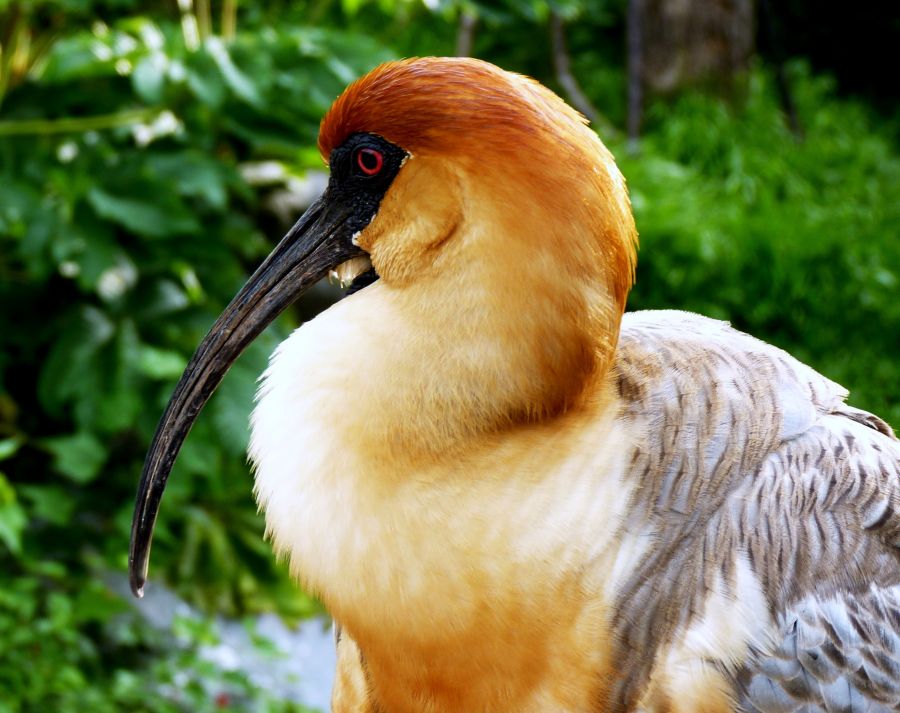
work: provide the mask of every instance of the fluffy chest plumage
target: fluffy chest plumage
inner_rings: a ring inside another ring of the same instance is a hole
[[[619,526],[626,499],[622,479],[628,434],[610,417],[578,424],[575,418],[558,429],[525,426],[515,434],[492,438],[444,458],[408,460],[360,450],[355,439],[365,442],[366,423],[360,424],[355,377],[333,378],[340,367],[310,344],[320,335],[307,335],[305,326],[284,343],[272,363],[254,415],[252,457],[257,467],[257,492],[275,548],[289,555],[294,571],[336,608],[385,605],[384,615],[390,616],[396,604],[430,596],[438,589],[455,602],[446,614],[458,622],[479,596],[495,600],[500,589],[534,589],[535,575],[564,577],[567,571],[601,555]],[[383,414],[383,418],[415,418],[405,414]],[[429,619],[440,616],[431,603]]]
[[[618,539],[630,488],[622,480],[629,436],[611,414],[574,415],[558,427],[523,427],[502,437],[488,437],[443,459],[404,458],[387,444],[380,451],[361,448],[387,432],[372,425],[415,416],[388,411],[393,401],[373,392],[392,383],[378,373],[379,356],[359,343],[361,330],[346,329],[348,309],[339,308],[303,327],[281,346],[267,375],[254,416],[251,454],[257,468],[257,493],[275,549],[289,556],[292,569],[354,636],[373,668],[383,667],[383,677],[411,679],[410,691],[425,686],[465,692],[459,676],[470,676],[486,689],[504,679],[505,697],[540,696],[532,689],[543,676],[571,691],[583,689],[565,684],[572,674],[601,680],[609,598],[616,587]],[[365,354],[365,371],[348,362]],[[521,691],[510,690],[517,679],[528,683]],[[411,366],[406,377],[418,377]]]

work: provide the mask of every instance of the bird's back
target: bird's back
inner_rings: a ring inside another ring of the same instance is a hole
[[[631,455],[630,471],[638,483],[622,537],[649,541],[617,596],[615,624],[623,677],[614,698],[620,701],[681,700],[674,710],[692,710],[683,702],[704,694],[702,681],[717,680],[724,698],[738,699],[743,710],[757,712],[900,711],[900,443],[883,420],[845,404],[846,391],[778,349],[713,320],[686,313],[669,311],[628,313],[622,323],[615,374],[622,403],[621,417],[640,435]]]

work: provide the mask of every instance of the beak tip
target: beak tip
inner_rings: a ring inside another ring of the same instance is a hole
[[[144,594],[144,587],[146,583],[146,576],[133,571],[130,577],[130,587],[134,596],[139,599],[143,598]]]

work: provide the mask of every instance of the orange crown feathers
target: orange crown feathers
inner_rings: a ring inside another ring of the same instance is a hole
[[[384,63],[350,85],[335,101],[320,126],[319,148],[324,160],[354,132],[375,133],[414,155],[434,154],[473,162],[480,175],[497,168],[502,182],[518,190],[531,183],[531,195],[545,197],[549,205],[578,215],[583,225],[590,225],[616,301],[621,311],[634,276],[636,233],[625,188],[611,155],[580,114],[538,82],[477,59],[426,57]],[[569,243],[566,248],[575,256],[581,249]]]
[[[522,139],[530,136],[533,140],[550,123],[555,124],[557,138],[562,127],[572,131],[585,130],[583,117],[534,80],[502,70],[489,63],[469,58],[428,57],[407,59],[383,64],[350,85],[335,102],[320,124],[319,149],[326,162],[331,152],[355,132],[371,132],[379,135],[412,153],[439,151],[445,154],[458,153],[490,139],[493,150],[520,147]]]

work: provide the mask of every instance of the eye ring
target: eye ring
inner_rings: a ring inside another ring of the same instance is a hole
[[[356,165],[363,174],[367,176],[374,176],[381,172],[384,162],[384,158],[382,153],[375,149],[365,147],[359,149],[356,153]]]

